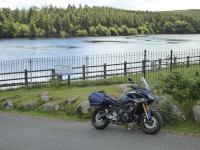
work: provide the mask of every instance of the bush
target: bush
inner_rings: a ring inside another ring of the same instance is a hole
[[[167,92],[172,94],[175,99],[176,100],[182,104],[182,103],[186,103],[186,102],[194,100],[200,98],[200,77],[196,77],[189,75],[184,75],[183,73],[176,71],[171,73],[162,79],[162,85],[164,92]]]
[[[149,29],[144,26],[140,26],[138,29],[139,33],[142,34],[150,34],[150,33]]]
[[[96,28],[97,34],[100,36],[110,36],[111,34],[109,29],[108,28],[103,26],[99,24]]]
[[[77,30],[77,35],[80,36],[87,36],[88,35],[87,30],[83,29],[85,30]]]
[[[68,33],[67,33],[64,31],[60,31],[60,36],[63,37],[68,37],[69,36]]]
[[[131,35],[137,35],[138,34],[138,30],[134,28],[129,28],[128,30],[128,34]]]
[[[117,29],[114,27],[110,27],[109,29],[112,36],[118,36],[119,35]]]
[[[129,31],[128,27],[126,25],[122,25],[119,29],[120,36],[121,35],[128,35],[128,31]]]
[[[157,105],[156,108],[156,109],[161,115],[165,120],[169,120],[177,118],[175,117],[177,116],[173,113],[172,108],[173,104],[171,100],[167,99],[163,101],[162,104]]]
[[[93,26],[89,28],[89,32],[91,36],[96,36],[96,30],[94,26]]]

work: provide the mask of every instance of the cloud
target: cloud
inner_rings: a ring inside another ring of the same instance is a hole
[[[135,10],[144,10],[159,11],[170,10],[174,10],[191,9],[200,9],[200,1],[198,0],[182,1],[184,0],[150,0],[152,1],[144,0],[133,0],[131,4],[132,8],[130,9]]]
[[[0,4],[0,8],[5,7],[10,7],[11,9],[20,8],[28,8],[34,5],[38,7],[41,7],[45,5],[49,5],[51,4],[54,6],[60,7],[64,7],[66,8],[69,4],[73,5],[73,4],[78,7],[80,3],[83,7],[84,5],[93,6],[105,6],[123,9],[134,10],[148,10],[157,11],[166,10],[195,9],[200,9],[199,7],[200,5],[200,1],[198,0],[192,0],[188,1],[180,0],[25,0],[1,0]]]

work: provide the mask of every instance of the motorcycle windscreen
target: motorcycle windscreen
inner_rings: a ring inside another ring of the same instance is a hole
[[[88,98],[89,99],[89,103],[93,106],[97,106],[101,105],[104,101],[103,96],[101,94],[97,93],[91,93]]]
[[[150,93],[151,91],[146,81],[142,76],[141,79],[141,80],[145,86],[146,90],[147,89]]]

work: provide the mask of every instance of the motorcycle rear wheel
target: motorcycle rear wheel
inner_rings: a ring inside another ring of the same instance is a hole
[[[151,114],[152,119],[152,123],[151,125],[145,122],[144,123],[144,119],[143,117],[140,121],[140,125],[143,131],[148,134],[156,134],[161,129],[163,122],[161,115],[157,112],[156,111],[152,111]]]
[[[93,126],[97,129],[102,129],[106,128],[109,124],[109,122],[105,116],[103,119],[98,119],[99,115],[103,114],[104,112],[105,114],[105,108],[99,107],[100,108],[96,108],[93,112],[91,118],[91,122]]]

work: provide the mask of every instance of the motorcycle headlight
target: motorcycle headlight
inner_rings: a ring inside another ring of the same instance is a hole
[[[147,94],[149,99],[153,100],[154,98],[151,94]]]

